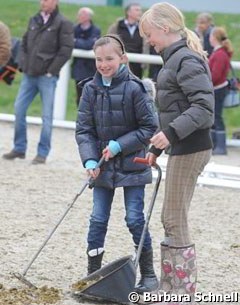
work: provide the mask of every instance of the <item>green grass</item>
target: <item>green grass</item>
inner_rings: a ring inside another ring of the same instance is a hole
[[[34,2],[25,0],[6,0],[2,6],[1,4],[0,19],[7,24],[10,28],[12,35],[21,38],[26,29],[29,17],[35,14],[39,9],[39,1]],[[240,24],[239,15],[235,14],[221,14],[217,13],[213,14],[216,25],[225,27],[236,51],[233,55],[233,60],[240,61],[240,53],[236,52],[240,49]],[[91,6],[95,13],[94,21],[102,30],[102,34],[106,33],[109,26],[119,17],[123,16],[123,10],[121,7]],[[12,86],[8,86],[1,82],[0,83],[0,113],[13,113],[13,105],[19,86],[21,78],[21,74],[19,72]],[[226,125],[229,134],[237,128],[240,128],[240,107],[232,109],[226,109],[224,113]],[[73,80],[70,80],[69,85],[66,120],[75,120],[76,116],[75,93],[75,88]],[[60,11],[73,22],[76,23],[76,15],[80,6],[76,4],[68,4],[60,3]],[[41,112],[40,99],[36,97],[36,99],[29,108],[28,115],[35,116],[39,116]],[[197,13],[194,12],[190,13],[185,13],[186,24],[189,28],[193,29],[195,25],[195,20]]]

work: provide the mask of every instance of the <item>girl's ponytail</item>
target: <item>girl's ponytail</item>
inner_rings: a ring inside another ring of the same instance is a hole
[[[200,40],[196,33],[195,33],[191,30],[186,27],[184,27],[182,31],[183,32],[182,36],[186,38],[188,48],[192,50],[199,54],[204,60],[207,60],[207,52],[203,50],[203,48]]]

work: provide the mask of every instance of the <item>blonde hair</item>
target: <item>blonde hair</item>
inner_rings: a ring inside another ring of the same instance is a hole
[[[226,30],[222,27],[214,27],[211,33],[222,47],[231,55],[232,55],[233,51],[232,43],[231,42],[227,36],[227,34]]]
[[[145,36],[143,29],[144,22],[146,22],[150,25],[156,28],[161,28],[164,26],[169,26],[170,32],[174,33],[178,33],[183,37],[181,38],[186,38],[187,46],[192,50],[199,54],[203,58],[207,61],[207,53],[204,51],[199,38],[196,34],[185,26],[184,17],[180,10],[179,10],[174,6],[166,2],[158,3],[151,6],[150,9],[145,12],[142,16],[140,20],[139,27],[141,36]]]
[[[11,53],[11,37],[9,29],[4,23],[0,21],[0,65],[4,66],[8,61],[10,57]]]

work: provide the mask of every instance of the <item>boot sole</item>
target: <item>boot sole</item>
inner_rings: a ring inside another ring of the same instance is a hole
[[[5,156],[3,156],[3,159],[7,160],[11,160],[10,161],[18,158],[21,159],[25,159],[25,156],[19,156],[11,158],[10,156],[10,158]]]

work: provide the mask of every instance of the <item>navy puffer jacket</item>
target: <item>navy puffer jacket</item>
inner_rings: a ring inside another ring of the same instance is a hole
[[[76,140],[78,144],[80,155],[83,165],[89,160],[99,160],[103,149],[107,146],[110,140],[118,141],[122,151],[112,159],[104,164],[100,174],[96,180],[94,185],[112,188],[126,186],[135,186],[150,183],[152,179],[150,166],[132,163],[135,156],[144,158],[149,144],[149,140],[153,135],[157,127],[156,119],[154,114],[153,103],[140,80],[130,73],[126,66],[117,76],[113,78],[110,88],[103,86],[101,75],[97,72],[92,80],[85,84],[79,106],[76,130]]]

